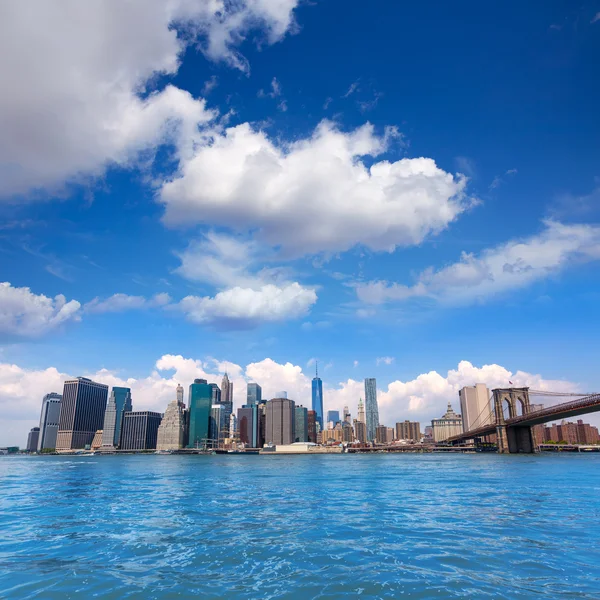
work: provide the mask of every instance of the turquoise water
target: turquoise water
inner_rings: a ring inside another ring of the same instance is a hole
[[[401,598],[600,598],[600,455],[524,456],[470,455],[280,456],[127,456],[93,457],[0,457],[0,598],[161,598]]]

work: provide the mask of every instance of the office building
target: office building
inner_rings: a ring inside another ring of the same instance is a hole
[[[280,391],[275,394],[275,398],[280,398],[287,399],[288,397],[287,391]]]
[[[365,409],[364,404],[362,398],[359,398],[357,420],[361,422],[366,424],[366,420]]]
[[[324,429],[323,398],[322,380],[318,376],[318,369],[316,368],[315,376],[312,381],[312,409],[316,414],[316,420],[321,430]]]
[[[209,446],[217,449],[222,438],[222,426],[223,422],[222,417],[222,412],[223,404],[212,404],[209,420]]]
[[[185,408],[184,395],[184,387],[179,384],[178,383],[176,390],[176,400],[181,406]]]
[[[104,419],[102,442],[102,447],[118,447],[123,416],[124,412],[128,412],[132,411],[132,400],[130,388],[122,387],[113,387],[107,403]]]
[[[189,431],[188,448],[202,448],[207,445],[209,437],[209,422],[212,405],[213,388],[209,385],[205,379],[195,379],[193,383],[189,386]]]
[[[255,447],[255,437],[253,419],[253,407],[246,405],[238,409],[237,413],[238,431],[239,441],[246,447],[251,448]]]
[[[327,417],[326,419],[327,425],[332,424],[331,428],[332,427],[340,421],[340,415],[338,410],[331,410],[327,411]]]
[[[395,428],[395,436],[396,440],[406,440],[410,441],[419,442],[421,438],[420,423],[416,422],[412,422],[408,420],[406,420],[403,422],[396,423]]]
[[[317,443],[317,439],[316,416],[316,412],[310,409],[307,413],[307,428],[308,442],[313,443]]]
[[[90,450],[94,451],[99,450],[102,446],[103,434],[103,430],[98,430],[95,435],[92,441]]]
[[[333,429],[326,429],[321,432],[321,442],[324,444],[329,444],[340,443],[344,441],[344,426],[342,421],[338,421]]]
[[[463,431],[466,432],[489,424],[493,422],[492,412],[490,400],[490,392],[484,383],[479,383],[474,386],[465,386],[459,392],[460,408],[462,416],[463,426]]]
[[[260,385],[256,383],[247,383],[247,398],[246,405],[251,406],[256,404],[260,404],[262,401],[262,389]]]
[[[212,383],[208,385],[211,389],[211,404],[220,404],[221,402],[221,391],[217,384]]]
[[[224,404],[229,404],[233,405],[233,383],[229,380],[227,372],[222,379],[221,392],[221,402]]]
[[[367,440],[366,423],[355,418],[354,423],[354,436],[355,440],[361,443],[365,443]]]
[[[348,406],[344,406],[343,413],[343,421],[350,424],[352,423],[351,414],[349,410]]]
[[[229,434],[230,438],[234,438],[238,432],[238,424],[236,416],[232,413],[230,416],[229,429]]]
[[[147,411],[131,411],[123,413],[123,419],[121,428],[120,447],[121,450],[149,450],[156,449],[157,445],[158,430],[162,419],[162,413]]]
[[[62,396],[55,392],[44,395],[41,412],[39,430],[40,428],[37,450],[41,451],[45,449],[55,449],[60,416],[60,411]]]
[[[354,433],[353,428],[351,423],[347,421],[342,421],[342,442],[350,443],[354,441]]]
[[[157,432],[157,438],[156,449],[163,451],[178,450],[184,447],[185,441],[185,410],[180,399],[179,389],[178,388],[175,400],[171,401],[168,405]]]
[[[290,444],[294,442],[295,438],[295,402],[286,398],[275,398],[267,402],[266,407],[266,422],[265,441],[274,445],[281,444]]]
[[[377,398],[376,378],[367,378],[364,380],[365,392],[366,424],[367,432],[367,442],[376,439],[376,430],[379,425],[379,416]]]
[[[62,397],[59,426],[57,434],[56,451],[65,451],[90,447],[96,432],[103,427],[104,417],[107,403],[108,391],[108,386],[83,377],[79,377],[72,380],[67,380],[64,385]]]
[[[40,431],[40,427],[33,427],[30,431],[28,435],[26,450],[28,452],[37,452],[38,448]]]
[[[456,414],[453,410],[449,401],[448,404],[447,411],[440,419],[433,419],[432,422],[433,440],[436,442],[442,442],[451,437],[463,433],[463,423],[461,415]]]
[[[375,440],[378,444],[382,444],[383,445],[387,444],[387,437],[388,435],[387,430],[388,428],[384,425],[378,425],[376,428],[376,433]]]
[[[304,406],[295,407],[295,435],[294,442],[308,442],[308,411]]]

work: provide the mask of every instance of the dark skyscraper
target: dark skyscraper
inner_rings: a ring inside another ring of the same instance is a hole
[[[262,401],[262,390],[261,386],[256,383],[247,383],[247,400],[246,404],[249,406],[256,404],[260,404]]]
[[[315,376],[312,381],[312,409],[316,414],[316,421],[319,425],[319,426],[322,431],[324,427],[323,418],[323,399],[322,380],[318,376],[318,368],[316,368],[316,372]]]
[[[367,441],[372,441],[376,439],[377,428],[379,425],[379,416],[377,399],[376,378],[368,378],[364,380],[365,390],[366,431],[367,435]]]
[[[212,405],[213,388],[203,379],[195,379],[193,384],[190,385],[189,392],[189,434],[188,447],[193,448],[203,448],[207,443],[209,435],[209,422]]]
[[[308,410],[304,407],[300,406],[295,408],[295,442],[308,442]]]
[[[104,420],[102,440],[102,446],[107,447],[118,447],[123,417],[123,413],[132,411],[132,401],[130,388],[122,387],[113,387],[109,397],[105,413]]]
[[[294,401],[284,398],[276,398],[267,402],[266,407],[266,429],[265,434],[266,442],[276,445],[285,445],[293,443],[295,439],[295,405]]]
[[[35,427],[30,430],[28,435],[26,451],[29,452],[37,452],[38,448],[40,429],[39,427]]]
[[[60,411],[62,396],[56,393],[49,393],[44,396],[42,406],[39,429],[40,429],[38,444],[38,451],[45,449],[54,449],[56,446],[57,433],[60,419]]]
[[[314,410],[309,410],[307,414],[307,430],[308,442],[317,443],[316,422],[316,414]]]
[[[156,449],[158,431],[162,418],[162,414],[148,411],[138,411],[134,412],[125,412],[123,415],[120,440],[120,450],[145,450]]]
[[[103,425],[108,393],[108,386],[94,382],[87,378],[79,377],[77,379],[69,380],[65,382],[63,391],[59,426],[57,435],[56,450],[64,450],[83,449],[91,444],[97,431],[102,429]]]

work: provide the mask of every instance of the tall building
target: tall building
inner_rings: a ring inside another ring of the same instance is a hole
[[[327,413],[327,424],[332,423],[334,427],[340,419],[340,415],[338,410],[329,410]]]
[[[366,424],[365,408],[364,405],[362,398],[359,398],[357,420],[361,422]]]
[[[351,416],[348,406],[344,406],[343,413],[344,416],[343,421],[350,424],[352,423]]]
[[[205,379],[195,379],[189,388],[189,433],[188,448],[204,448],[208,442],[209,436],[209,422],[212,405],[212,398],[213,392],[212,388]]]
[[[367,442],[376,439],[376,431],[379,424],[379,416],[377,399],[376,378],[365,378],[364,383],[365,388],[366,410]]]
[[[238,409],[238,422],[239,438],[241,443],[250,448],[260,448],[264,445],[265,439],[265,416],[266,408],[264,403],[259,404],[245,405]]]
[[[267,402],[266,407],[266,424],[265,439],[267,443],[271,443],[275,445],[282,445],[294,443],[295,437],[295,402],[286,398],[275,398]]]
[[[184,387],[179,384],[178,383],[176,390],[176,401],[183,407],[185,407],[184,396]]]
[[[162,418],[162,413],[147,411],[124,412],[121,430],[120,445],[120,450],[147,450],[156,449],[157,445],[158,430],[160,426]]]
[[[307,413],[307,430],[308,442],[317,443],[316,412],[310,409]]]
[[[169,403],[157,431],[157,438],[156,449],[164,451],[173,450],[177,450],[183,448],[185,441],[185,410],[180,399],[179,388],[175,399]]]
[[[222,379],[221,392],[221,402],[225,404],[233,404],[233,383],[229,380],[227,372]]]
[[[365,443],[367,440],[366,425],[367,424],[355,418],[354,423],[354,434],[355,440],[361,443]]]
[[[39,429],[40,429],[38,444],[38,452],[47,449],[55,449],[60,416],[60,412],[62,396],[55,392],[44,395],[41,412]]]
[[[312,381],[312,409],[316,414],[316,421],[319,425],[320,429],[323,430],[324,429],[323,412],[323,399],[322,380],[318,376],[318,368],[316,368],[315,376]]]
[[[295,442],[308,442],[308,411],[304,406],[295,407]]]
[[[246,405],[251,406],[262,402],[262,389],[260,385],[256,383],[247,383],[247,398]]]
[[[449,401],[447,411],[441,418],[432,420],[433,440],[436,442],[440,442],[444,441],[448,438],[463,433],[463,423],[461,415],[457,415],[453,410]]]
[[[460,407],[462,418],[464,432],[487,425],[493,422],[489,391],[485,384],[479,383],[474,386],[465,386],[459,391]]]
[[[123,414],[132,411],[132,400],[130,388],[120,387],[113,387],[105,410],[102,441],[102,447],[118,447],[120,436]]]
[[[387,444],[387,427],[384,425],[378,425],[376,428],[376,434],[375,439],[378,444]]]
[[[237,419],[234,413],[232,412],[230,416],[229,429],[229,436],[233,439],[238,431],[237,420]]]
[[[345,442],[350,443],[354,441],[354,433],[353,428],[351,423],[345,420],[342,424],[342,430],[343,434],[342,441]]]
[[[416,422],[412,422],[408,420],[406,420],[403,422],[396,423],[395,428],[395,436],[397,440],[411,440],[417,442],[419,442],[421,438],[420,423]]]
[[[217,384],[213,383],[209,384],[209,385],[211,389],[211,400],[212,404],[220,404],[221,402],[221,391]]]
[[[91,444],[97,431],[103,427],[104,416],[107,402],[108,386],[83,377],[79,377],[75,379],[66,381],[63,390],[59,426],[57,434],[56,450],[64,450],[83,449]]]
[[[28,452],[37,452],[38,448],[40,432],[40,427],[33,427],[30,431],[28,435],[26,450]]]

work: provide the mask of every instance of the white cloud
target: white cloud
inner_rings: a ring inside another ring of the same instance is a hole
[[[300,366],[290,363],[280,364],[270,358],[249,364],[244,368],[234,363],[212,359],[196,360],[177,355],[164,355],[155,363],[155,368],[148,376],[141,378],[124,378],[118,373],[103,369],[82,374],[110,386],[131,386],[134,410],[152,410],[163,412],[168,402],[174,398],[176,385],[180,382],[186,390],[194,378],[204,378],[219,385],[225,370],[234,384],[234,401],[237,408],[245,402],[246,382],[254,381],[262,385],[264,398],[272,398],[278,391],[285,390],[290,398],[307,407],[311,407],[311,376],[307,376]],[[466,361],[461,361],[456,369],[450,370],[443,376],[434,371],[422,374],[407,382],[395,381],[378,391],[381,422],[390,425],[403,419],[419,420],[423,427],[433,418],[444,414],[448,400],[457,408],[457,393],[462,386],[481,382],[486,383],[489,388],[507,387],[509,379],[517,386],[528,386],[534,389],[548,391],[577,391],[577,385],[567,381],[546,379],[540,376],[520,371],[514,372],[495,364],[477,367]],[[25,369],[13,364],[0,363],[0,413],[4,416],[0,421],[0,445],[24,445],[29,427],[37,425],[43,395],[52,391],[61,392],[64,380],[73,376],[61,372],[53,367],[45,369]],[[359,397],[364,397],[364,383],[349,379],[334,386],[325,383],[324,396],[325,410],[340,410],[347,404],[355,416]],[[561,398],[541,399],[548,405],[562,402]]]
[[[378,357],[376,360],[377,367],[378,366],[382,364],[389,366],[395,361],[395,358],[393,357],[386,356],[384,357]]]
[[[600,259],[600,226],[581,224],[564,224],[554,221],[546,221],[544,230],[540,234],[521,240],[513,240],[505,244],[484,251],[479,255],[464,253],[459,261],[439,270],[428,269],[421,274],[413,285],[376,281],[356,285],[356,291],[359,299],[368,304],[380,304],[392,301],[402,301],[416,297],[428,297],[446,304],[465,304],[480,301],[508,291],[521,288],[554,275],[579,262],[587,262]]]
[[[117,293],[102,301],[97,297],[84,305],[84,310],[89,313],[97,313],[120,312],[128,310],[167,306],[171,301],[169,294],[163,293],[157,294],[150,299],[140,296],[134,296],[121,293]]]
[[[34,337],[48,332],[69,321],[76,321],[80,319],[79,313],[80,303],[75,300],[67,301],[63,294],[57,295],[54,299],[41,295],[35,295],[28,287],[18,288],[14,287],[8,282],[0,283],[0,333],[21,336]]]
[[[128,165],[138,158],[140,152],[153,149],[162,142],[173,142],[183,156],[199,139],[198,128],[215,117],[202,100],[196,100],[188,93],[172,86],[146,96],[156,75],[176,73],[185,43],[198,40],[207,57],[247,70],[247,61],[233,49],[251,29],[261,29],[269,44],[280,40],[293,24],[293,12],[298,0],[250,0],[233,3],[217,0],[194,2],[190,0],[131,0],[127,2],[65,0],[58,2],[7,0],[0,7],[0,141],[0,197],[24,193],[41,188],[53,189],[86,176],[98,176],[111,164]],[[174,24],[187,32],[178,37]]]
[[[358,367],[359,363],[359,361],[358,360],[354,360],[353,362],[353,366],[354,368]]]
[[[592,24],[597,22],[600,21],[600,12],[597,12],[593,18],[592,18],[591,22]]]
[[[190,321],[197,323],[209,323],[220,326],[241,328],[253,327],[266,322],[276,322],[305,316],[318,298],[314,289],[304,287],[295,282],[279,286],[271,284],[264,285],[258,289],[234,287],[218,293],[213,297],[205,297],[189,296],[181,300],[177,307],[183,312]]]
[[[329,122],[323,121],[309,138],[279,145],[246,123],[215,134],[209,144],[198,146],[193,158],[182,161],[179,176],[164,185],[160,197],[165,206],[165,222],[170,225],[187,225],[203,223],[228,227],[244,232],[255,231],[263,243],[282,248],[283,255],[296,256],[312,253],[345,251],[356,244],[363,244],[375,250],[391,250],[395,247],[421,243],[426,236],[442,231],[471,204],[464,194],[466,179],[460,176],[455,177],[438,168],[433,160],[426,158],[404,159],[394,162],[380,160],[367,167],[360,157],[377,157],[387,149],[391,140],[399,135],[393,127],[379,137],[370,123],[345,134]]]

